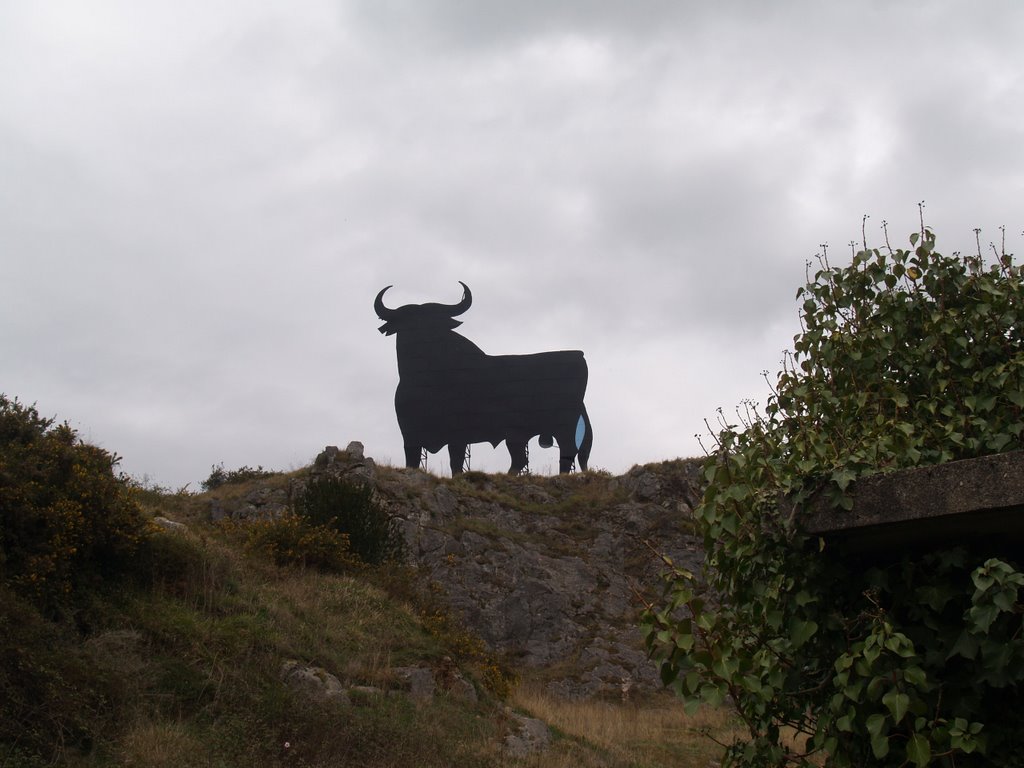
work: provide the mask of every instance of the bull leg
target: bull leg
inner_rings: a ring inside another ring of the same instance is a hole
[[[421,447],[405,444],[404,448],[406,464],[406,468],[419,468],[421,461]]]
[[[559,463],[559,474],[569,473],[572,469],[576,458],[576,453],[574,434],[570,433],[564,433],[560,434],[556,434],[555,439],[558,445],[560,454]]]
[[[527,441],[506,440],[506,444],[510,454],[511,462],[509,473],[511,475],[517,475],[521,473],[527,465],[528,461],[527,452]]]
[[[463,443],[449,443],[448,447],[450,459],[451,471],[453,477],[462,473],[464,469],[464,463],[466,455],[467,444]]]
[[[583,406],[581,416],[583,421],[584,433],[578,451],[578,461],[581,469],[585,471],[588,469],[588,463],[593,441],[593,436],[592,427],[585,406]]]

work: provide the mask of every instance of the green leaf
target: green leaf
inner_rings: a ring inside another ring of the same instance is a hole
[[[684,686],[687,691],[692,694],[696,694],[698,692],[701,681],[701,674],[694,669],[686,674],[684,681]]]
[[[834,471],[831,478],[841,491],[845,491],[852,481],[856,480],[857,473],[849,469],[843,469]]]
[[[805,644],[818,630],[818,624],[813,621],[803,621],[794,619],[790,623],[790,637],[795,648],[799,648]]]
[[[713,707],[721,706],[724,701],[724,695],[722,691],[718,686],[710,684],[704,684],[700,690],[700,697],[706,702]]]
[[[992,624],[999,614],[999,609],[996,605],[990,604],[973,606],[968,612],[968,617],[973,626],[971,628],[973,633],[980,634],[984,634],[988,632]]]
[[[912,666],[904,669],[903,674],[904,678],[909,684],[919,688],[923,688],[926,685],[927,679],[926,673],[920,667]]]
[[[882,697],[882,702],[889,710],[892,715],[894,722],[897,724],[902,720],[908,709],[910,704],[910,698],[907,694],[900,692],[896,689],[892,689]]]
[[[917,732],[911,735],[907,744],[906,751],[908,759],[917,766],[927,766],[931,759],[931,748],[927,738]]]
[[[947,661],[957,655],[969,660],[975,659],[979,649],[979,640],[966,629],[961,632],[949,653],[947,656]]]
[[[881,713],[875,713],[868,717],[865,724],[868,732],[870,735],[875,736],[884,733],[885,724],[887,719],[886,715]],[[881,756],[876,754],[876,758]]]
[[[1016,603],[1016,597],[1017,593],[1015,589],[1004,589],[995,593],[992,597],[993,604],[1002,612],[1009,612],[1013,610]]]
[[[875,758],[880,760],[884,758],[888,755],[890,747],[889,742],[889,738],[887,735],[879,734],[871,736],[870,741],[872,752]]]

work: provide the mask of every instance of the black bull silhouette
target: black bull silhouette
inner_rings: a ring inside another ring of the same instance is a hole
[[[462,473],[467,446],[488,441],[495,447],[504,439],[511,457],[510,474],[519,474],[527,465],[527,443],[532,437],[539,436],[542,447],[550,447],[555,440],[560,448],[559,472],[569,472],[578,456],[580,468],[586,470],[592,443],[591,425],[583,402],[589,372],[582,351],[557,351],[523,355],[490,356],[452,329],[462,324],[453,318],[469,309],[473,300],[470,290],[462,281],[463,298],[455,305],[433,303],[387,308],[382,299],[389,286],[379,291],[373,307],[384,324],[378,329],[385,335],[395,334],[400,378],[395,397],[396,412],[403,437],[406,467],[419,467],[422,449],[435,453],[448,444],[452,475]]]

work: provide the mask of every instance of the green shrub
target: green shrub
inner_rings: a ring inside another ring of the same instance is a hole
[[[727,751],[727,764],[758,765],[837,765],[1019,765],[1024,739],[1018,716],[1024,707],[1023,575],[1019,565],[966,549],[925,553],[867,567],[801,532],[801,511],[816,494],[839,509],[851,509],[850,483],[867,474],[1024,448],[1024,293],[1021,270],[1003,248],[993,261],[938,254],[933,234],[922,226],[908,250],[862,249],[845,268],[832,267],[824,256],[819,270],[798,293],[803,329],[762,413],[752,402],[738,408],[739,426],[722,420],[715,450],[705,463],[706,492],[694,515],[706,547],[706,563],[700,575],[674,568],[668,576],[666,600],[645,612],[645,636],[665,679],[689,703],[731,701],[749,728],[751,738]]]
[[[79,585],[131,569],[134,555],[146,535],[146,524],[125,482],[113,474],[119,458],[97,447],[82,443],[67,423],[53,427],[53,420],[40,417],[36,409],[0,394],[0,581],[22,594],[50,603],[63,600]]]
[[[404,540],[397,519],[391,517],[373,498],[373,489],[368,485],[351,482],[339,477],[330,475],[311,479],[294,504],[295,513],[315,525],[331,528],[347,536],[352,553],[365,563],[375,565],[390,560],[401,560],[404,554]]]
[[[211,472],[207,479],[201,482],[201,486],[204,491],[210,491],[227,484],[236,484],[269,477],[279,473],[265,469],[261,466],[253,468],[246,465],[234,470],[225,470],[223,462],[211,467]]]
[[[53,765],[76,753],[89,752],[115,716],[121,697],[118,681],[105,669],[100,669],[78,641],[77,636],[44,619],[38,611],[21,597],[0,584],[0,765]]]

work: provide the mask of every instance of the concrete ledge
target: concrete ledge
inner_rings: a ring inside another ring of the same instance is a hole
[[[889,550],[893,548],[951,546],[963,543],[981,543],[1003,549],[1020,550],[1024,544],[1024,450],[867,477],[857,481],[851,488],[854,505],[848,512],[814,505],[802,520],[804,530],[831,540],[841,541],[854,550]]]

